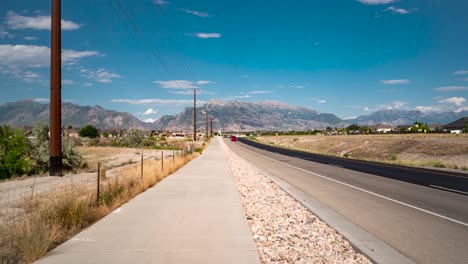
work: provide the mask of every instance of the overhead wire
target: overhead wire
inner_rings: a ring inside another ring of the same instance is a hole
[[[141,39],[152,55],[158,59],[167,72],[175,78],[174,80],[182,80],[184,79],[177,70],[178,69],[173,68],[171,64],[167,62],[165,58],[157,51],[155,51],[151,44],[149,42],[146,38],[143,33],[136,24],[133,20],[130,15],[125,9],[120,0],[114,0],[117,6],[120,11],[124,15],[126,19],[137,34]],[[179,84],[177,81],[175,83],[178,88],[183,89]]]

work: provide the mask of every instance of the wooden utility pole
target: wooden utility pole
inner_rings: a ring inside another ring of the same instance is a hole
[[[213,137],[213,117],[210,118],[211,129],[210,136]]]
[[[194,131],[193,138],[195,142],[196,140],[196,136],[197,138],[196,133],[196,89],[194,89],[194,119],[193,117],[194,121]]]
[[[210,137],[209,136],[208,131],[208,111],[205,107],[206,117],[206,138]]]
[[[50,160],[49,158],[50,166],[50,176],[62,176],[62,157],[61,126],[61,0],[52,0],[51,25],[51,44],[50,77]]]

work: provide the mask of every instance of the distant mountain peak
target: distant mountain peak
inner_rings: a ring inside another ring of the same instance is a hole
[[[80,106],[69,102],[67,103],[62,103],[62,124],[65,126],[82,127],[88,124],[104,129],[108,128],[112,129],[129,128],[145,129],[149,126],[129,113],[124,113],[105,109],[98,105],[93,107],[87,106]],[[49,104],[45,104],[37,102],[31,99],[7,103],[0,105],[0,124],[6,124],[17,127],[24,126],[32,126],[38,122],[42,122],[49,123],[50,115],[50,109]]]

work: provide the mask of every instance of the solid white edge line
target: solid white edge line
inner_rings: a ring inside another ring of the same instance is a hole
[[[457,190],[444,187],[435,185],[428,185],[431,187],[441,189],[450,191],[459,193],[468,195],[468,192],[465,192]]]
[[[258,153],[248,149],[242,146],[238,146],[248,151],[268,159],[282,164],[296,169],[334,182],[347,186],[378,197],[394,202],[398,204],[406,206],[413,209],[421,211],[434,216],[462,225],[468,227],[468,223],[463,222],[449,217],[438,214],[434,212],[423,209],[391,198],[369,191],[353,185],[336,180],[304,169],[285,163],[269,157]]]

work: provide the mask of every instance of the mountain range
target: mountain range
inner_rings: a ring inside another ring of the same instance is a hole
[[[70,103],[62,103],[62,126],[82,127],[88,124],[104,129],[107,128],[124,128],[147,129],[148,125],[135,117],[129,113],[118,112],[113,110],[107,110],[97,105],[92,107],[90,106],[81,106]],[[29,99],[20,101],[7,103],[0,105],[0,124],[6,124],[17,127],[24,126],[32,126],[36,123],[41,122],[49,123],[50,119],[49,104],[42,104]]]
[[[446,124],[463,117],[468,116],[468,111],[454,112],[430,113],[413,110],[382,110],[355,118],[344,120],[331,113],[321,113],[311,108],[294,106],[275,101],[256,102],[234,101],[225,102],[217,99],[208,101],[205,105],[197,107],[197,127],[203,132],[206,124],[206,109],[209,115],[213,117],[213,126],[214,130],[233,131],[276,130],[297,130],[322,129],[328,126],[336,126],[343,127],[351,124],[370,125],[381,123],[395,126],[400,125],[411,124],[417,121],[430,124]],[[180,113],[176,115],[165,115],[153,123],[145,123],[129,113],[105,109],[99,106],[81,106],[70,103],[62,103],[62,126],[82,127],[88,124],[101,128],[131,129],[184,130],[190,131],[193,127],[193,108],[187,107]],[[6,103],[0,106],[0,124],[7,124],[13,126],[31,126],[38,122],[49,122],[49,105],[36,102],[32,100],[24,100],[15,102]]]

